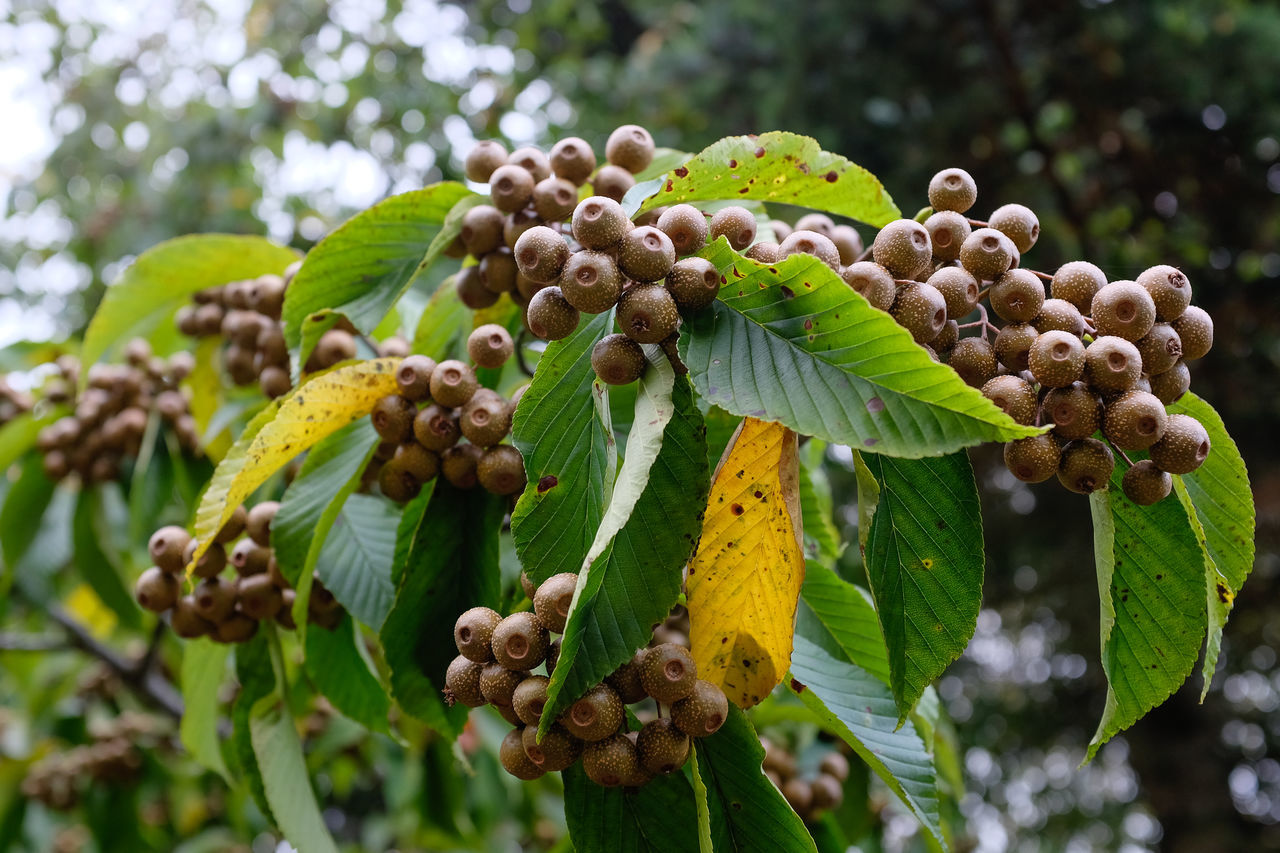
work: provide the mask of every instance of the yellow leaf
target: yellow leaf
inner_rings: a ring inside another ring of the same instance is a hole
[[[720,686],[732,702],[744,708],[758,704],[780,681],[789,667],[797,602],[804,577],[804,564],[798,478],[797,435],[784,425],[745,418],[717,468],[698,550],[689,566],[687,585],[691,649],[700,677]]]
[[[70,592],[65,601],[66,610],[88,629],[91,634],[100,639],[108,637],[116,626],[117,619],[113,611],[107,607],[88,585],[80,583]]]
[[[400,359],[382,358],[348,364],[316,376],[266,408],[246,428],[245,432],[219,464],[196,512],[195,536],[199,543],[187,572],[203,554],[214,536],[235,510],[254,490],[293,458],[344,426],[369,413],[379,398],[398,392],[395,375]]]
[[[195,367],[183,383],[190,391],[190,408],[200,435],[205,436],[212,419],[223,400],[220,365],[221,357],[221,337],[207,337],[199,340],[194,350]],[[208,436],[208,442],[204,448],[205,454],[214,461],[220,461],[231,447],[230,430],[223,430],[218,436]]]

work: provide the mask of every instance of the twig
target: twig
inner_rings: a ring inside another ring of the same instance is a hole
[[[39,635],[27,636],[15,634],[0,634],[0,651],[31,652],[42,652],[66,650],[70,647],[65,638],[60,636],[43,636]]]
[[[678,331],[669,336],[660,343],[661,348],[671,364],[677,376],[682,376],[687,375],[689,371],[687,367],[683,362],[678,351]]]

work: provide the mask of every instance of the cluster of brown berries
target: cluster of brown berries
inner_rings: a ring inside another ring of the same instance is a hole
[[[457,488],[470,489],[478,485],[497,495],[513,495],[523,490],[526,481],[523,457],[513,445],[501,443],[510,432],[513,414],[521,392],[509,400],[490,389],[481,387],[473,366],[455,359],[438,363],[425,355],[405,356],[395,374],[399,392],[379,399],[372,410],[371,421],[382,440],[373,461],[380,466],[378,482],[384,496],[401,503],[416,496],[423,485],[441,475]],[[477,367],[500,368],[514,353],[514,342],[505,327],[487,323],[472,331],[467,342],[469,356]]]
[[[136,337],[125,346],[126,365],[96,364],[89,369],[86,391],[76,396],[80,367],[76,359],[67,355],[57,359],[58,375],[45,385],[45,397],[53,403],[74,403],[74,412],[43,428],[37,438],[37,449],[42,453],[44,472],[55,482],[75,472],[86,483],[119,479],[123,463],[138,456],[151,414],[159,415],[160,423],[171,428],[183,449],[195,453],[199,444],[199,432],[180,384],[195,366],[191,354],[181,351],[167,359],[154,356],[148,341]]]
[[[712,735],[725,721],[728,711],[726,696],[717,686],[697,678],[696,666],[685,643],[655,641],[568,707],[540,741],[536,737],[547,699],[547,687],[559,655],[560,643],[550,636],[564,631],[578,575],[562,572],[535,586],[522,576],[534,608],[504,618],[489,608],[475,607],[459,616],[453,635],[460,654],[447,669],[445,689],[446,700],[474,707],[491,703],[515,728],[503,739],[498,756],[504,768],[517,779],[528,780],[568,768],[580,759],[585,775],[605,787],[638,787],[657,776],[677,772],[691,755],[691,738]],[[629,729],[626,705],[644,703],[636,717],[645,721],[636,732]],[[676,626],[665,624],[667,637],[683,637]],[[543,667],[546,674],[534,674],[532,670]]]
[[[219,643],[245,643],[257,633],[260,622],[274,619],[279,626],[288,630],[296,628],[292,611],[296,593],[281,572],[270,544],[270,528],[280,504],[265,500],[247,511],[239,506],[194,567],[194,585],[190,593],[182,593],[185,568],[192,560],[197,544],[183,527],[167,526],[155,531],[149,542],[149,553],[154,565],[141,573],[135,584],[135,598],[142,607],[157,613],[169,612],[169,625],[178,636],[189,639],[207,636]],[[343,611],[333,594],[314,576],[308,604],[309,622],[331,630],[340,622]],[[222,574],[228,562],[234,572],[229,576]]]
[[[14,388],[2,377],[0,377],[0,427],[1,427],[23,414],[30,412],[34,405],[34,399],[31,394]]]
[[[103,725],[90,727],[92,742],[49,755],[31,766],[21,784],[21,792],[25,797],[39,801],[49,808],[63,812],[75,808],[89,783],[126,784],[135,781],[142,766],[142,754],[139,747],[154,747],[163,744],[171,733],[164,722],[149,715],[126,711]]]
[[[792,808],[806,822],[816,820],[824,812],[835,809],[842,803],[844,794],[843,785],[851,769],[846,756],[837,750],[828,751],[821,758],[814,773],[802,773],[795,756],[783,746],[762,735],[760,739],[765,752],[763,763],[765,774],[779,790]]]

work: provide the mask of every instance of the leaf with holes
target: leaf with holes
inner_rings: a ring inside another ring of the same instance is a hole
[[[739,256],[721,239],[703,253],[720,269],[724,283],[714,305],[689,317],[680,338],[680,350],[697,390],[706,400],[735,414],[784,423],[797,432],[867,451],[903,457],[934,456],[986,441],[1004,441],[1037,434],[1043,430],[1017,424],[947,366],[935,362],[890,315],[875,308],[814,256],[796,255],[770,267]]]

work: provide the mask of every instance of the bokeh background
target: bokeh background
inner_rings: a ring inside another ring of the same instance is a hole
[[[422,0],[149,0],[0,0],[0,371],[14,370],[82,331],[106,284],[139,252],[168,237],[195,231],[261,233],[304,250],[348,215],[392,193],[460,176],[461,158],[477,138],[546,145],[568,132],[599,144],[617,123],[644,123],[662,145],[694,152],[723,135],[783,128],[807,134],[875,172],[908,215],[924,205],[928,176],[941,167],[961,165],[978,178],[978,215],[1015,200],[1038,211],[1044,234],[1024,264],[1046,271],[1077,257],[1095,261],[1114,278],[1130,278],[1155,262],[1180,265],[1217,323],[1216,349],[1193,370],[1193,387],[1221,411],[1251,470],[1259,514],[1258,561],[1229,624],[1218,673],[1203,705],[1195,681],[1079,769],[1105,695],[1087,503],[1056,488],[1027,488],[1004,473],[993,452],[975,452],[986,486],[987,598],[973,645],[938,685],[963,746],[965,849],[984,851],[1280,851],[1280,605],[1277,601],[1280,478],[1275,467],[1280,379],[1280,5],[1233,0],[936,0],[815,0],[786,4],[757,0],[600,0],[490,0],[454,5]],[[886,849],[911,848],[914,825],[889,808],[879,813]],[[838,514],[853,532],[853,486],[836,477]],[[395,804],[375,796],[362,806],[370,820]]]

